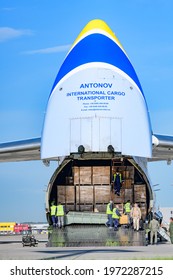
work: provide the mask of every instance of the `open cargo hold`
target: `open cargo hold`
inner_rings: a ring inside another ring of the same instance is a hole
[[[121,213],[123,213],[123,207],[128,199],[133,205],[136,201],[141,209],[143,221],[145,219],[151,198],[150,197],[149,185],[142,173],[128,158],[116,158],[103,160],[99,159],[78,159],[72,159],[65,162],[64,166],[60,166],[55,172],[49,184],[50,188],[49,193],[49,205],[53,200],[57,203],[60,202],[64,205],[67,212],[74,212],[105,213],[107,204],[110,200],[114,200],[114,204],[118,204]],[[114,194],[112,181],[113,175],[117,170],[122,174],[123,184],[122,184],[120,196]]]

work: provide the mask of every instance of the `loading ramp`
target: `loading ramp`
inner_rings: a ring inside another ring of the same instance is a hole
[[[66,227],[63,229],[58,229],[56,228],[49,232],[48,242],[47,247],[84,247],[95,246],[93,247],[102,246],[145,246],[145,232],[143,231],[135,232],[131,229],[123,227],[119,227],[118,231],[114,231],[114,229],[107,228],[105,225],[71,225]]]
[[[67,247],[98,246],[146,246],[145,231],[141,230],[137,232],[123,224],[119,226],[118,231],[114,231],[114,228],[109,228],[104,225],[107,220],[107,215],[104,213],[79,212],[74,212],[72,211],[67,214],[65,218],[65,227],[62,229],[54,228],[50,227],[48,239],[48,246],[53,247]]]
[[[159,237],[161,241],[166,241],[170,242],[170,237],[167,231],[162,227],[160,227],[158,231],[158,237]]]

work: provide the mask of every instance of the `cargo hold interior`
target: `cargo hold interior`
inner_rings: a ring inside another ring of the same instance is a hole
[[[48,200],[49,206],[53,200],[56,204],[60,202],[65,206],[66,213],[74,212],[105,213],[107,204],[110,200],[114,200],[114,204],[118,204],[121,214],[123,211],[124,202],[125,204],[128,199],[132,203],[138,203],[142,213],[142,219],[145,220],[149,206],[151,195],[150,187],[143,172],[133,164],[131,158],[123,157],[115,157],[107,159],[96,158],[92,159],[80,158],[75,159],[67,157],[55,171],[49,183],[48,194]],[[113,174],[118,170],[122,175],[123,183],[121,188],[120,197],[114,194],[112,181],[113,179]],[[47,221],[50,221],[49,217]]]

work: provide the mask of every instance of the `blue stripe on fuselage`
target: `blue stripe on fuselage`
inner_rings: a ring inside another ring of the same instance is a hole
[[[137,85],[142,92],[143,92],[139,81],[135,71],[131,63],[125,54],[117,44],[112,40],[106,36],[101,34],[91,34],[86,37],[77,43],[75,47],[72,49],[64,61],[58,73],[51,91],[52,92],[58,82],[69,72],[75,68],[79,66],[87,63],[96,62],[101,62],[110,64],[118,68],[127,74]]]

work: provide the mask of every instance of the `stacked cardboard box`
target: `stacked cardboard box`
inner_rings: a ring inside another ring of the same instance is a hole
[[[124,225],[128,225],[128,216],[123,214],[122,215],[120,218],[119,222],[121,225],[126,224]]]

